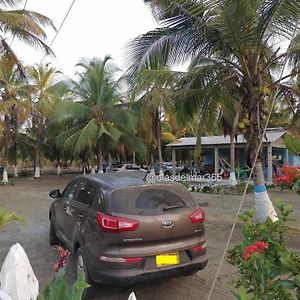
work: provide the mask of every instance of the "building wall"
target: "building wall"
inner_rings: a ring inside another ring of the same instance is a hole
[[[300,166],[300,161],[299,157],[292,154],[290,154],[288,155],[289,159],[289,162],[288,160],[289,165],[296,166]]]

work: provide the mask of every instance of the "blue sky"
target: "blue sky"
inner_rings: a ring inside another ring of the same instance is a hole
[[[45,59],[45,62],[50,61],[58,68],[67,75],[72,77],[74,73],[76,63],[83,57],[91,58],[96,56],[102,58],[107,54],[111,55],[118,67],[123,67],[123,61],[124,47],[129,40],[156,27],[156,24],[148,7],[144,4],[142,0],[76,0],[74,5],[52,48],[57,58]],[[53,20],[57,29],[73,0],[28,0],[26,8],[44,14]],[[16,41],[14,41],[12,46],[19,57],[25,64],[35,64],[41,61],[43,54]],[[52,31],[48,31],[48,45],[56,32]]]

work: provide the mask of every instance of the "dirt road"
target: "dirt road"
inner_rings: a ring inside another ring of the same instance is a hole
[[[55,175],[49,175],[37,180],[22,178],[16,179],[16,186],[0,186],[0,205],[11,211],[16,212],[26,218],[28,224],[9,223],[0,229],[0,261],[3,261],[11,245],[18,242],[23,246],[28,255],[35,273],[40,283],[41,289],[54,275],[51,266],[56,260],[56,255],[49,245],[48,240],[48,231],[49,227],[48,216],[48,211],[51,200],[48,195],[49,191],[56,188],[62,189],[74,175],[65,175],[61,178]],[[211,286],[230,231],[241,196],[212,195],[200,193],[192,193],[203,207],[206,213],[206,227],[208,246],[209,265],[205,269],[190,277],[181,277],[173,278],[162,281],[148,282],[125,288],[105,287],[99,287],[95,295],[95,299],[116,300],[126,300],[131,291],[135,291],[138,300],[158,299],[162,300],[197,299],[206,299]],[[212,299],[220,300],[233,299],[231,291],[235,270],[231,265],[225,262],[222,267]],[[270,197],[275,201],[280,198],[294,206],[298,215],[300,211],[300,197],[293,192],[270,191]],[[292,248],[299,251],[300,239],[300,219],[297,220],[290,225],[294,228],[289,243]],[[247,195],[243,210],[253,206],[253,195]],[[232,244],[239,241],[239,224],[232,238]]]

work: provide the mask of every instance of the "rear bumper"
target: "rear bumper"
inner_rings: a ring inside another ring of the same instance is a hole
[[[93,266],[88,266],[89,272],[92,279],[95,282],[101,283],[109,285],[113,285],[124,286],[146,281],[153,280],[168,278],[176,276],[185,275],[190,274],[188,273],[196,272],[206,267],[208,262],[206,254],[199,256],[196,262],[191,263],[182,265],[179,265],[175,267],[171,267],[158,269],[154,271],[146,272],[142,270],[136,269],[132,270],[105,270],[101,269],[93,268]]]

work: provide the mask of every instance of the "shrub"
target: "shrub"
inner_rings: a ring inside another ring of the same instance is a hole
[[[57,273],[53,281],[46,286],[42,294],[38,296],[38,300],[57,300],[61,299],[68,300],[81,300],[84,289],[89,287],[89,284],[86,283],[84,279],[84,275],[80,274],[73,286],[69,288],[67,284],[66,275],[66,264],[70,255],[69,251],[59,246],[55,246],[54,249],[59,257],[57,262],[52,266],[53,270]]]
[[[269,218],[266,222],[258,224],[253,222],[254,210],[250,210],[244,214],[240,216],[241,221],[244,222],[243,231],[243,241],[234,246],[229,252],[229,261],[239,269],[237,279],[234,286],[240,290],[235,295],[237,299],[248,300],[246,299],[256,300],[260,299],[265,300],[279,300],[300,299],[300,259],[297,254],[287,249],[286,242],[287,228],[286,223],[292,210],[291,206],[279,203],[277,206],[280,212],[279,218],[276,222],[272,222]]]
[[[61,299],[68,300],[81,300],[82,296],[83,290],[89,286],[84,280],[84,275],[82,274],[80,275],[74,284],[71,288],[68,288],[66,281],[66,271],[65,267],[58,271],[57,275],[54,280],[54,281],[47,285],[42,294],[38,296],[38,300],[57,300]]]
[[[297,167],[286,165],[285,164],[283,168],[278,170],[278,172],[274,179],[274,182],[282,189],[291,189],[293,188],[295,183],[300,177],[300,168],[298,167]],[[278,175],[279,172],[280,175]]]
[[[4,208],[0,207],[0,228],[6,223],[13,221],[17,221],[22,223],[26,223],[25,219],[18,215],[14,213],[10,213],[5,210]]]

